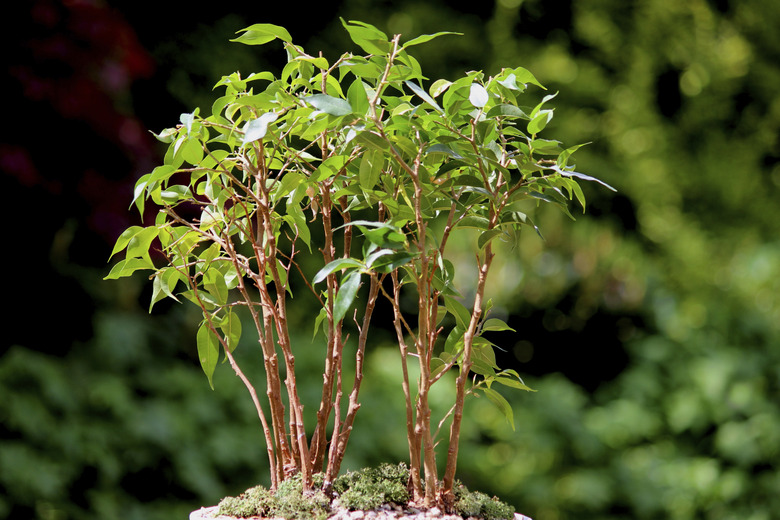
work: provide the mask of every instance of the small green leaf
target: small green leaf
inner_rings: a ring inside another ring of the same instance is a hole
[[[317,109],[328,114],[336,116],[344,116],[352,113],[353,109],[348,101],[325,94],[315,94],[303,98],[304,100]]]
[[[249,45],[261,45],[270,42],[277,38],[289,43],[292,41],[291,35],[285,28],[271,24],[255,24],[236,32],[243,34],[237,38],[230,40],[231,41]]]
[[[202,368],[208,379],[210,387],[214,390],[213,380],[213,376],[217,363],[219,355],[219,340],[215,334],[210,328],[207,321],[201,323],[196,336],[197,342],[198,355]]]
[[[334,321],[339,322],[342,320],[351,306],[357,294],[360,284],[361,273],[358,271],[352,271],[344,278],[334,301]]]

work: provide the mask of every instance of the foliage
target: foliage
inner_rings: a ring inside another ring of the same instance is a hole
[[[210,385],[221,351],[250,392],[264,431],[274,490],[288,477],[301,473],[304,491],[312,487],[312,474],[325,466],[326,491],[338,473],[357,410],[364,352],[376,299],[380,291],[392,305],[393,323],[401,355],[413,501],[430,508],[437,503],[451,510],[455,501],[453,490],[465,396],[479,392],[495,404],[514,427],[510,405],[492,384],[530,391],[514,370],[500,370],[495,361],[494,344],[482,336],[484,332],[512,330],[502,319],[490,317],[492,302],[485,297],[485,285],[494,255],[494,239],[516,241],[522,228],[538,230],[526,213],[536,203],[552,203],[569,215],[568,200],[586,201],[577,180],[602,181],[575,171],[568,159],[580,147],[563,148],[560,142],[538,137],[554,116],[547,104],[554,94],[528,107],[521,105],[528,84],[543,87],[529,71],[519,66],[490,77],[474,71],[455,81],[437,80],[426,91],[419,83],[426,78],[409,49],[449,33],[419,36],[402,44],[398,35],[390,39],[373,25],[342,21],[351,38],[367,55],[344,54],[333,63],[293,45],[286,29],[272,24],[256,24],[240,31],[237,42],[255,46],[281,39],[289,58],[278,80],[271,72],[225,76],[216,84],[226,92],[213,103],[211,115],[203,118],[198,110],[180,115],[180,126],[162,131],[157,138],[169,145],[164,164],[137,181],[134,202],[142,214],[148,200],[161,208],[152,227],[131,226],[118,239],[112,255],[125,250],[125,259],[115,265],[106,279],[124,278],[140,270],[154,270],[151,306],[165,297],[190,299],[204,314],[197,336],[199,358]],[[293,297],[295,271],[321,304],[314,331],[324,328],[327,342],[323,389],[313,438],[307,441],[288,320],[288,297]],[[254,387],[233,355],[243,332],[237,308],[246,308],[256,329],[263,356],[271,419],[269,423]],[[446,246],[451,237],[471,228],[479,234],[473,251],[479,275],[473,303],[464,306]],[[344,325],[364,279],[370,288],[357,330],[356,373],[345,418],[341,414]],[[454,404],[434,430],[428,396],[433,385],[457,367]],[[440,430],[451,416],[444,480],[440,484],[434,448]],[[304,271],[307,255],[317,250],[325,265],[311,278]],[[410,291],[417,300],[416,325],[403,313],[401,299]],[[418,360],[420,376],[413,394],[407,367],[411,356]],[[157,240],[165,262],[158,268],[151,259]],[[284,403],[278,353],[282,354],[288,410]],[[312,223],[320,228],[324,242],[312,244]],[[325,433],[332,413],[335,421],[330,441]],[[453,325],[441,326],[448,314]],[[175,295],[179,283],[187,289]]]
[[[390,504],[405,505],[409,502],[410,496],[408,489],[408,484],[410,475],[408,467],[402,463],[394,466],[384,462],[376,468],[367,468],[357,471],[347,473],[338,477],[334,483],[333,489],[339,496],[339,501],[342,506],[350,510],[370,510],[378,508],[381,504]]]

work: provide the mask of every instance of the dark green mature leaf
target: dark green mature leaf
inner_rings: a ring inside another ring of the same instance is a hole
[[[352,271],[345,276],[340,287],[334,303],[334,319],[337,323],[342,320],[351,306],[357,294],[360,284],[361,273],[358,271]]]
[[[372,190],[379,180],[382,170],[384,162],[384,154],[378,150],[374,149],[369,149],[364,152],[360,161],[359,174],[359,179],[360,187],[364,190]]]
[[[487,246],[487,244],[495,238],[503,233],[500,229],[495,228],[486,231],[481,234],[478,239],[478,247],[480,250]]]
[[[213,375],[218,361],[219,353],[219,340],[215,334],[210,328],[207,321],[203,321],[199,327],[196,338],[197,342],[198,356],[203,370],[206,375],[212,390],[214,389],[213,380]]]
[[[325,94],[316,94],[302,98],[317,109],[328,114],[336,116],[344,116],[352,113],[353,109],[348,101]]]
[[[230,40],[231,41],[249,45],[261,45],[270,42],[277,38],[289,43],[292,41],[292,37],[286,29],[280,26],[265,23],[263,24],[256,24],[240,30],[236,33],[243,33],[240,37]]]

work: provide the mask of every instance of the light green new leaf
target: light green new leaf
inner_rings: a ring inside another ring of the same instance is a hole
[[[357,294],[360,284],[361,273],[358,271],[352,271],[344,278],[335,299],[333,312],[335,322],[340,322],[344,317],[351,306]]]
[[[213,375],[218,361],[219,353],[219,340],[213,331],[209,328],[207,320],[201,323],[196,336],[197,342],[198,356],[203,370],[207,377],[210,387],[214,390],[213,379]]]
[[[152,263],[149,251],[149,248],[152,242],[158,235],[159,229],[154,226],[149,226],[136,233],[128,242],[127,247],[126,258],[144,258],[148,263]]]
[[[277,38],[289,43],[293,40],[290,34],[284,27],[271,24],[255,24],[236,32],[244,34],[230,41],[241,43],[248,45],[261,45],[269,42]]]
[[[315,94],[303,98],[304,100],[317,109],[328,114],[336,116],[342,116],[350,114],[353,112],[352,107],[348,101],[325,94]]]
[[[500,393],[492,389],[483,387],[481,389],[488,398],[504,415],[507,421],[511,426],[513,430],[515,429],[513,417],[513,411],[510,404],[508,402]]]
[[[108,275],[103,280],[117,279],[123,277],[131,276],[135,271],[145,269],[155,270],[155,268],[153,264],[145,259],[141,258],[133,258],[129,259],[126,259],[119,262],[113,267]]]
[[[127,229],[119,236],[117,240],[110,256],[109,255],[109,260],[118,252],[126,248],[130,240],[145,229],[144,227],[140,226],[132,226]]]
[[[439,79],[434,82],[429,89],[431,96],[435,98],[442,93],[447,90],[452,83],[448,80],[443,79]]]

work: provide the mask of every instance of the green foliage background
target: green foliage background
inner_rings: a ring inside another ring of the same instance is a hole
[[[534,519],[771,519],[780,509],[780,239],[778,235],[780,180],[780,4],[766,1],[580,0],[572,1],[502,0],[479,7],[467,3],[345,1],[332,11],[298,19],[253,8],[210,14],[184,25],[119,4],[116,12],[140,31],[168,86],[167,103],[148,109],[164,93],[130,89],[125,108],[155,131],[176,122],[179,112],[210,103],[210,88],[223,73],[277,66],[272,52],[227,43],[235,30],[258,21],[282,24],[309,50],[336,56],[350,45],[337,17],[367,21],[387,31],[414,35],[445,30],[463,32],[420,48],[419,59],[432,80],[479,68],[491,75],[500,66],[525,66],[558,96],[550,134],[569,144],[593,142],[576,153],[578,170],[595,175],[619,190],[618,195],[586,185],[589,208],[575,223],[549,209],[535,216],[547,240],[529,234],[495,271],[489,289],[518,333],[495,338],[508,350],[500,366],[515,367],[539,393],[509,395],[515,407],[516,433],[484,399],[469,402],[458,474],[472,488],[494,493]],[[50,217],[53,231],[13,231],[17,271],[3,270],[33,286],[10,280],[11,288],[34,293],[4,319],[8,332],[0,361],[0,518],[176,519],[265,479],[262,436],[248,398],[226,366],[218,367],[212,393],[194,357],[195,309],[163,305],[147,316],[148,281],[103,282],[110,243],[88,244],[79,236],[90,223],[74,208],[69,216]],[[383,347],[381,336],[370,355],[363,401],[345,466],[353,468],[407,457],[396,352]],[[31,340],[55,312],[69,317],[56,332],[57,344],[40,347]],[[299,368],[311,371],[311,399],[318,398],[319,366],[299,356]],[[72,168],[87,168],[91,143],[61,135],[84,153]],[[312,316],[300,314],[301,342],[309,342]],[[103,193],[126,208],[130,191]],[[42,264],[23,265],[26,251],[40,252]],[[75,334],[69,324],[86,320],[90,334]],[[9,185],[29,195],[29,185],[11,180]],[[251,364],[252,344],[238,348]],[[94,166],[100,174],[112,168],[105,161]]]

